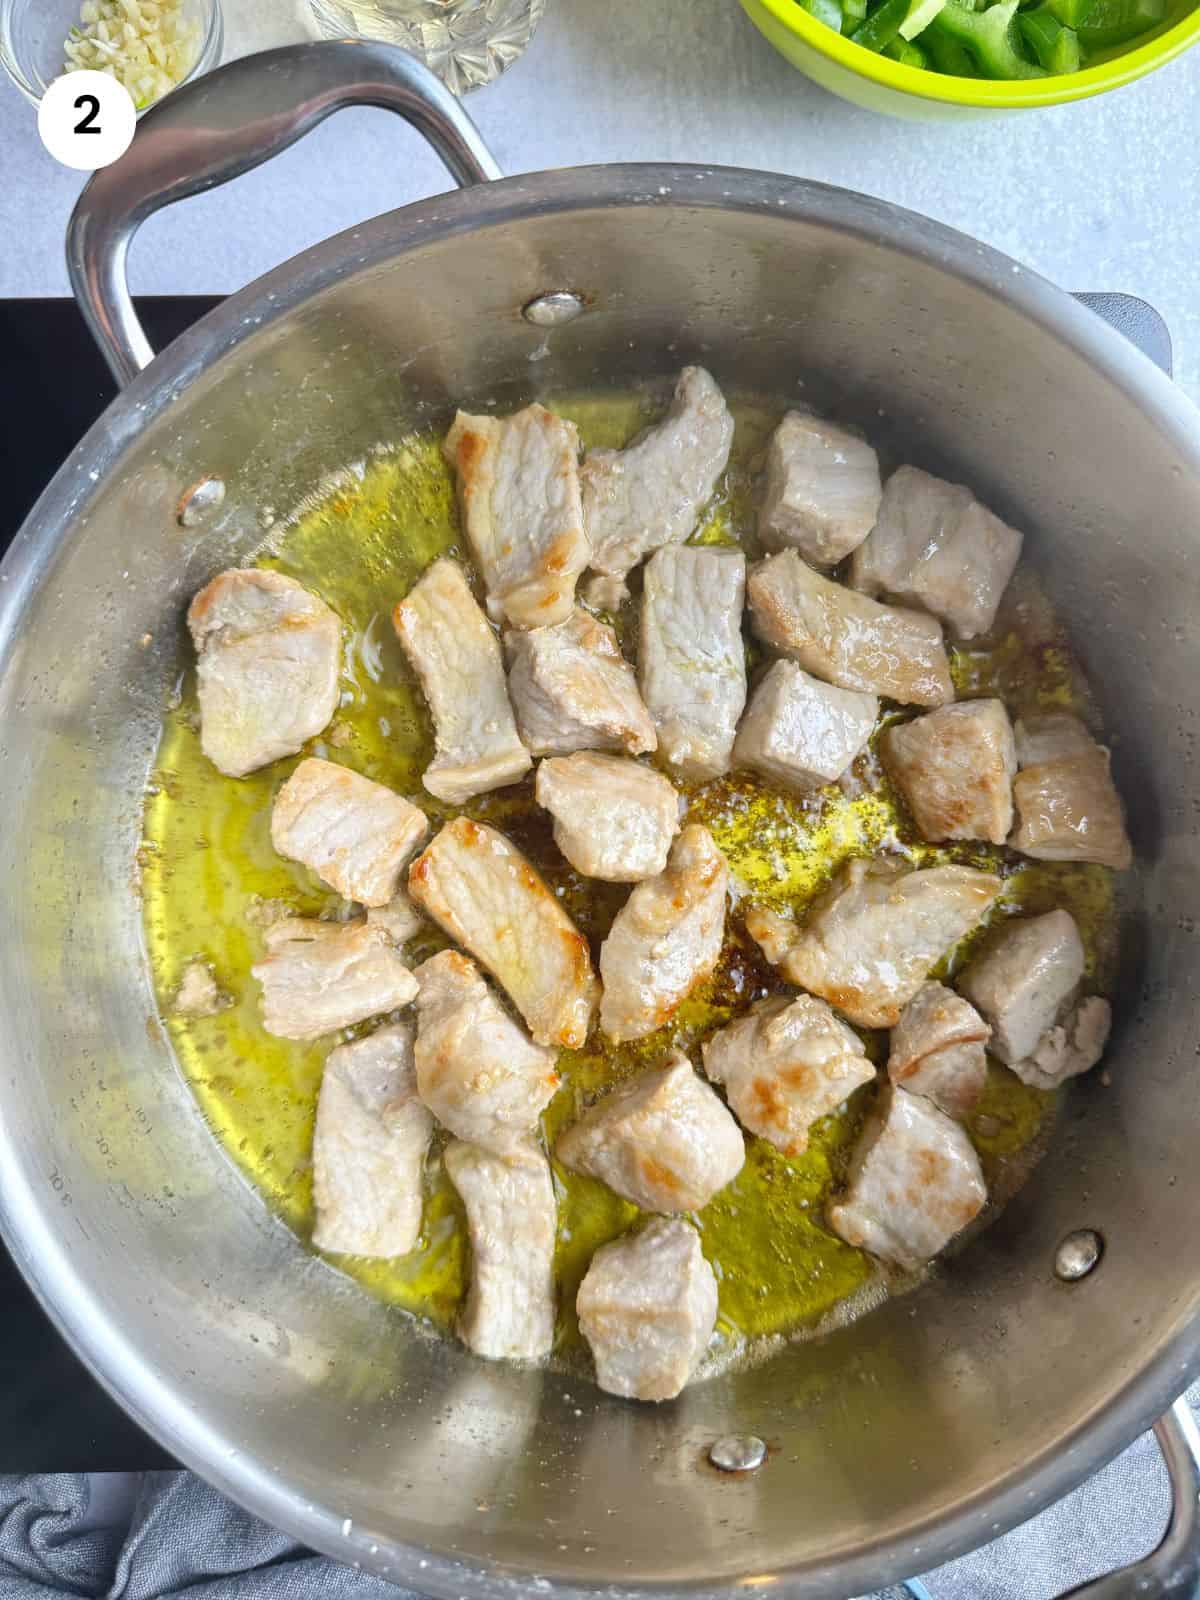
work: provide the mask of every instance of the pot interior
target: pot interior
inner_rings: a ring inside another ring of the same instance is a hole
[[[69,1334],[131,1410],[190,1465],[310,1543],[436,1594],[494,1594],[535,1574],[567,1589],[723,1588],[792,1576],[795,1594],[841,1595],[935,1561],[1030,1513],[1131,1437],[1192,1371],[1198,1287],[1189,1225],[1200,1199],[1193,1131],[1200,1109],[1192,997],[1197,989],[1196,708],[1200,426],[1187,404],[1087,312],[968,241],[872,201],[782,179],[696,169],[612,168],[520,179],[409,209],[331,242],[241,294],[183,338],[110,411],[48,490],[6,566],[0,688],[0,884],[10,921],[0,966],[0,1189],[9,1244]],[[1028,535],[1027,551],[1069,627],[1108,727],[1140,864],[1126,885],[1116,1026],[1105,1067],[1074,1089],[1045,1162],[994,1226],[918,1291],[829,1336],[699,1386],[664,1408],[634,1407],[560,1376],[486,1365],[421,1331],[305,1251],[237,1172],[205,1125],[157,1022],[142,940],[137,864],[143,791],[165,702],[186,658],[182,612],[199,585],[261,544],[269,515],[286,513],[330,471],[464,403],[508,408],[545,395],[659,379],[695,359],[733,391],[781,394],[860,426],[889,455],[965,481]],[[1051,1271],[1056,1242],[1080,1225],[1100,1229],[1107,1249],[1092,1277],[1067,1287]],[[725,1477],[706,1465],[709,1442],[728,1431],[761,1434],[772,1454],[758,1475]],[[586,314],[551,332],[527,325],[519,310],[536,293],[565,286],[587,297]],[[180,493],[207,473],[227,484],[220,512],[187,530],[175,518]]]

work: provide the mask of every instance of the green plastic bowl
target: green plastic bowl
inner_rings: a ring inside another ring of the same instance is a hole
[[[1076,73],[1017,81],[988,81],[949,76],[900,64],[859,46],[812,17],[796,0],[741,0],[744,10],[769,42],[799,70],[836,95],[872,110],[912,120],[933,120],[1042,107],[1076,101],[1120,87],[1175,58],[1200,37],[1200,13],[1195,0],[1176,0],[1163,23],[1139,41]]]

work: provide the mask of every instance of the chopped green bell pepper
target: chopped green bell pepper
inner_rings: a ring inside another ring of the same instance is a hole
[[[1042,76],[1045,70],[1026,58],[1019,50],[1015,35],[1014,18],[1018,8],[1018,0],[1002,0],[982,12],[967,11],[955,0],[949,0],[921,37],[947,39],[964,47],[974,59],[979,75],[989,78],[1010,80]],[[1147,4],[1151,0],[1122,0],[1122,3]]]
[[[1095,0],[1044,0],[1045,5],[1063,26],[1075,29],[1088,17],[1095,4]]]
[[[878,54],[898,36],[900,26],[908,14],[910,0],[883,0],[882,4],[850,35],[852,41]]]
[[[1095,0],[1086,17],[1078,26],[1080,42],[1089,49],[1102,49],[1124,44],[1159,24],[1165,19],[1167,7],[1166,0]]]
[[[884,48],[883,55],[903,65],[915,68],[928,69],[929,59],[922,48],[900,37]]]
[[[843,19],[841,0],[801,0],[802,8],[816,19],[835,31],[841,31]]]
[[[908,12],[898,31],[901,38],[910,41],[919,36],[945,5],[948,0],[910,0]]]
[[[849,35],[866,19],[868,12],[867,0],[842,0],[842,33]]]
[[[922,38],[922,48],[927,51],[934,70],[944,75],[972,78],[979,78],[979,73],[973,57],[963,46],[947,36],[938,36],[933,28],[926,30]]]
[[[1018,13],[1017,24],[1020,33],[1042,67],[1051,74],[1078,72],[1080,65],[1080,48],[1077,34],[1071,29],[1063,26],[1046,4],[1040,4],[1031,10]]]

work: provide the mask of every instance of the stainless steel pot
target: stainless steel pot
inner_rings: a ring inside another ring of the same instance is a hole
[[[496,171],[461,108],[402,56],[380,47],[338,42],[242,61],[179,93],[147,116],[129,157],[92,181],[74,221],[70,255],[83,305],[127,388],[72,455],[33,512],[0,574],[0,878],[8,920],[0,966],[0,1217],[9,1247],[65,1334],[118,1399],[174,1453],[254,1511],[322,1549],[439,1596],[720,1594],[760,1587],[828,1600],[934,1564],[1024,1518],[1073,1485],[1150,1423],[1200,1368],[1197,994],[1200,990],[1198,795],[1200,417],[1154,366],[1070,297],[979,244],[879,201],[784,177],[703,167],[629,166],[554,172],[484,184]],[[561,1376],[488,1365],[427,1337],[308,1254],[235,1171],[204,1125],[157,1022],[140,929],[136,866],[141,800],[164,701],[185,657],[180,616],[192,591],[263,538],[263,507],[288,508],[329,469],[468,398],[498,402],[662,374],[698,357],[731,388],[797,394],[867,428],[892,451],[966,478],[1023,527],[1103,701],[1139,855],[1124,909],[1124,963],[1108,1069],[1078,1086],[1047,1159],[995,1226],[922,1289],[832,1336],[692,1390],[666,1408],[635,1408]],[[151,364],[123,283],[129,233],[156,206],[253,166],[340,104],[396,108],[437,146],[465,191],[407,208],[330,240],[234,296]],[[1182,1596],[1196,1587],[1196,1479],[1178,1423],[1161,1432],[1178,1475],[1176,1528],[1135,1592]],[[711,1441],[730,1432],[759,1434],[772,1448],[757,1474],[724,1476],[707,1463]],[[1055,1276],[1058,1244],[1081,1226],[1103,1235],[1102,1262],[1078,1282]],[[547,290],[577,294],[583,313],[549,328],[521,312]],[[227,493],[192,500],[180,526],[180,495],[211,474]],[[1096,1592],[1134,1593],[1128,1574]]]

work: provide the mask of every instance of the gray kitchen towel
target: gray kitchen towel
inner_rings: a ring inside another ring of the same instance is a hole
[[[403,1592],[388,1583],[315,1554],[241,1510],[189,1472],[160,1472],[143,1474],[0,1476],[0,1600],[44,1600],[61,1595],[93,1600],[339,1600],[403,1600]],[[1048,1511],[969,1556],[926,1574],[922,1581],[932,1600],[1050,1600],[1075,1584],[1140,1558],[1158,1542],[1168,1517],[1169,1489],[1157,1447],[1149,1433],[1091,1480]],[[901,1600],[902,1590],[892,1590],[875,1600]],[[1188,1395],[1194,1409],[1200,1402],[1199,1385]]]

